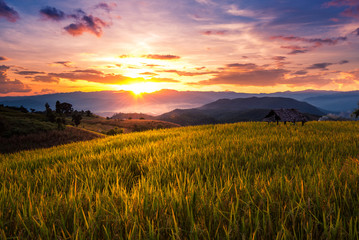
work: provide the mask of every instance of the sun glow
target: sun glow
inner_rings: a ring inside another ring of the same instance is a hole
[[[137,83],[126,85],[122,85],[118,87],[118,90],[122,90],[131,91],[136,95],[139,95],[143,93],[149,93],[157,91],[162,89],[162,87],[160,83],[150,82],[143,82],[141,83]]]

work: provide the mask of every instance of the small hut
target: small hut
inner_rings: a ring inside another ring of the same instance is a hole
[[[302,122],[302,127],[307,120],[307,119],[302,113],[295,109],[280,109],[276,110],[271,110],[265,117],[262,121],[269,122],[267,123],[273,122],[277,122],[277,126],[279,123],[280,122],[284,122],[285,125],[287,121],[288,122],[292,122],[294,124],[297,122]]]

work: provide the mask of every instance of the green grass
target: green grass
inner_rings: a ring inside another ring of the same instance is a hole
[[[46,121],[46,116],[41,114],[35,113],[24,113],[18,110],[11,109],[7,107],[0,106],[0,137],[5,137],[7,138],[12,136],[16,136],[48,131],[57,129],[57,125]]]
[[[21,152],[9,155],[0,155],[0,236],[4,239],[151,239],[350,239],[358,239],[359,233],[359,122],[310,122],[304,126],[280,125],[261,123],[244,123],[178,128],[120,135],[46,149]]]

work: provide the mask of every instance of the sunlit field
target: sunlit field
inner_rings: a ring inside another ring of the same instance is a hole
[[[9,155],[0,155],[0,238],[37,239],[238,239],[358,239],[359,224],[359,122],[309,122],[304,127],[297,125],[281,125],[262,123],[242,123],[191,127],[157,130],[120,135],[46,149],[21,152]]]

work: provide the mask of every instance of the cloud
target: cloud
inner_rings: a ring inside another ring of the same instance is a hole
[[[320,38],[307,38],[292,36],[272,36],[271,39],[273,40],[277,40],[295,42],[300,42],[312,44],[309,46],[303,46],[293,45],[285,46],[281,46],[281,48],[291,49],[292,51],[288,53],[290,54],[294,54],[305,53],[311,51],[324,45],[332,45],[330,46],[336,45],[340,42],[342,41],[346,41],[348,37],[327,38],[324,39]]]
[[[321,38],[309,38],[311,39],[301,37],[291,36],[272,36],[271,39],[277,39],[287,41],[297,41],[309,43],[312,43],[318,47],[324,45],[324,44],[329,45],[335,45],[339,43],[341,41],[346,41],[347,39],[347,37],[328,38],[323,39]]]
[[[328,2],[323,5],[330,7],[328,6],[355,6],[359,4],[357,0],[334,0],[329,2]]]
[[[81,35],[86,32],[93,34],[98,37],[102,36],[104,27],[108,27],[110,24],[100,18],[87,13],[81,9],[77,9],[74,14],[67,14],[60,10],[53,7],[48,6],[41,9],[40,13],[46,21],[47,20],[61,21],[67,18],[71,18],[75,20],[75,22],[70,24],[63,29],[67,32],[73,36],[77,36]],[[96,6],[103,8],[105,5],[104,3]],[[106,6],[109,7],[109,5]]]
[[[258,68],[258,65],[257,65],[253,63],[239,64],[241,63],[234,63],[230,64],[227,64],[226,67],[229,68],[244,69],[254,69]]]
[[[15,22],[20,18],[18,12],[14,10],[14,9],[10,7],[2,0],[0,0],[0,18],[4,18],[8,21],[11,22]]]
[[[221,36],[226,35],[229,33],[227,30],[207,30],[200,33],[203,35],[209,36],[212,35],[217,35]]]
[[[65,79],[72,81],[84,80],[84,81],[100,83],[105,84],[129,84],[145,82],[151,81],[152,82],[179,82],[173,79],[167,78],[157,78],[145,79],[141,77],[137,78],[133,78],[125,76],[118,74],[107,74],[97,70],[93,69],[85,69],[83,70],[77,70],[69,72],[57,73],[49,73],[45,76],[36,76],[33,81],[54,82],[59,82],[60,78]]]
[[[209,5],[214,4],[211,0],[194,0],[197,2],[201,4]]]
[[[98,9],[102,9],[109,13],[110,12],[118,5],[115,3],[109,3],[111,4],[105,3],[100,3],[96,5],[95,8]]]
[[[24,76],[33,75],[40,74],[44,74],[44,72],[32,71],[18,71],[14,73],[17,73],[15,74],[22,75],[26,75]]]
[[[58,65],[62,65],[66,67],[71,68],[73,64],[72,62],[68,61],[56,61],[58,62],[53,62],[53,64]]]
[[[251,17],[251,18],[258,17],[258,14],[253,11],[246,9],[239,9],[236,5],[232,4],[233,5],[230,5],[226,11],[229,14],[234,16]]]
[[[0,94],[4,94],[14,92],[29,92],[32,90],[28,86],[23,84],[21,81],[16,79],[12,81],[7,76],[7,71],[10,67],[4,65],[0,65]]]
[[[155,76],[159,75],[153,72],[144,72],[139,74],[141,74],[142,75],[151,76]]]
[[[359,28],[358,28],[352,32],[358,36],[359,36]]]
[[[83,80],[91,82],[95,82],[107,84],[115,84],[129,80],[129,78],[121,75],[111,74],[105,74],[99,71],[89,69],[91,70],[78,70],[70,72],[58,73],[50,73],[47,75],[51,77],[62,78],[67,79],[72,81]]]
[[[304,70],[300,70],[295,72],[292,74],[299,75],[306,75],[308,72]]]
[[[152,82],[156,82],[160,83],[161,82],[172,83],[176,83],[180,82],[180,81],[169,78],[152,78],[147,81]]]
[[[341,14],[342,16],[355,18],[359,19],[359,3],[358,6],[355,7],[351,7],[344,10]]]
[[[282,84],[296,86],[309,86],[314,87],[312,86],[319,87],[323,86],[332,82],[332,80],[331,79],[319,74],[316,74],[314,75],[298,76],[287,79],[286,79],[280,83]]]
[[[3,56],[0,56],[0,61],[5,61],[9,59]]]
[[[57,83],[59,82],[59,78],[57,77],[47,75],[44,75],[40,76],[35,76],[32,81],[37,82],[53,83]]]
[[[76,73],[84,73],[97,74],[99,75],[104,74],[102,72],[94,69],[87,69],[83,70],[75,70],[71,72]]]
[[[289,71],[282,69],[254,69],[256,70],[242,72],[241,70],[235,71],[226,71],[222,72],[215,77],[211,79],[198,82],[193,84],[204,85],[228,84],[234,85],[247,86],[273,86],[284,81],[284,75]]]
[[[101,37],[103,33],[103,32],[102,28],[110,25],[98,17],[95,17],[91,15],[85,15],[80,18],[78,18],[77,22],[69,25],[64,28],[68,33],[74,36],[82,35],[85,31],[86,32],[96,35],[97,37]]]
[[[205,75],[218,73],[218,71],[214,71],[198,72],[191,72],[175,70],[162,70],[158,72],[174,73],[178,75],[179,76],[194,76]]]
[[[39,92],[42,94],[49,94],[56,93],[56,91],[52,89],[48,89],[46,88],[44,89],[43,89]]]
[[[306,68],[309,69],[319,69],[328,70],[327,67],[331,65],[333,65],[333,63],[316,63],[312,65]]]
[[[277,61],[283,61],[288,57],[282,56],[275,56],[271,58],[274,60]]]
[[[347,7],[341,14],[342,16],[355,18],[359,19],[359,2],[356,0],[334,0],[324,4],[325,7],[338,7],[347,6]]]
[[[347,60],[343,60],[337,63],[325,63],[327,62],[321,63],[317,63],[310,65],[312,66],[307,67],[307,69],[317,69],[328,70],[327,67],[333,65],[337,64],[340,65],[346,64],[350,62]]]
[[[56,21],[60,21],[65,19],[66,18],[66,14],[63,11],[59,10],[54,7],[47,6],[47,7],[42,8],[40,11],[40,13],[44,19],[52,20]]]
[[[166,60],[173,60],[180,59],[180,56],[170,55],[165,55],[153,54],[149,54],[147,55],[143,55],[142,57],[150,59]]]
[[[298,54],[305,53],[311,50],[311,48],[309,47],[305,47],[294,45],[291,45],[287,46],[281,46],[281,48],[293,50],[287,54],[292,55]]]

